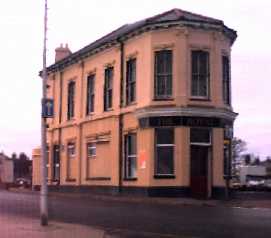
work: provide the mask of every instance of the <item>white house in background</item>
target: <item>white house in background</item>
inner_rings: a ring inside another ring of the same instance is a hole
[[[14,182],[14,162],[13,160],[2,153],[0,153],[0,187],[5,187]]]
[[[266,171],[266,167],[264,166],[256,166],[249,165],[245,166],[241,166],[240,169],[240,183],[242,186],[249,185],[251,181],[254,181],[258,183],[261,181],[265,182],[264,181],[264,180],[267,174]]]

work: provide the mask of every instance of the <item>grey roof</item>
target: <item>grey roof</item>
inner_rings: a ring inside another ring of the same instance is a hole
[[[152,17],[141,20],[131,24],[126,24],[106,35],[83,48],[63,59],[55,63],[47,68],[48,72],[51,72],[72,64],[77,61],[85,57],[96,49],[105,45],[109,44],[113,44],[121,38],[127,36],[128,34],[140,29],[143,27],[150,26],[161,23],[169,23],[178,21],[196,23],[205,23],[213,25],[219,25],[223,27],[225,32],[227,32],[233,43],[237,36],[236,31],[225,26],[223,21],[216,19],[197,14],[196,14],[179,9],[172,9],[172,10],[156,15]]]

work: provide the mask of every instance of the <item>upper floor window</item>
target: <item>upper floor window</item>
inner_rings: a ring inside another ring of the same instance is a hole
[[[172,96],[172,51],[170,50],[163,50],[155,52],[155,71],[154,75],[155,81],[155,99],[162,99],[171,98]]]
[[[131,59],[127,61],[126,66],[127,71],[126,72],[126,103],[127,105],[135,101],[136,99],[136,59]]]
[[[87,102],[86,107],[87,105],[86,111],[87,115],[91,113],[92,112],[94,112],[94,102],[95,94],[94,90],[95,84],[95,76],[94,74],[87,76]]]
[[[156,150],[155,172],[156,175],[173,175],[174,173],[174,146],[175,148],[174,139],[174,129],[172,128],[160,128],[155,130]]]
[[[229,58],[226,56],[222,56],[222,66],[223,76],[222,74],[223,80],[223,99],[224,103],[230,105],[230,65]]]
[[[67,119],[69,120],[73,118],[74,116],[74,107],[75,103],[74,99],[75,95],[75,83],[76,82],[72,81],[70,83],[69,81],[68,88],[68,97],[67,104],[68,102],[67,109],[68,109],[67,112]]]
[[[209,52],[205,51],[197,50],[193,50],[192,53],[192,76],[191,95],[192,97],[207,98],[208,98],[209,94]]]
[[[109,67],[105,69],[105,74],[104,91],[104,111],[106,111],[111,108],[112,108],[112,104],[113,88],[113,67]]]

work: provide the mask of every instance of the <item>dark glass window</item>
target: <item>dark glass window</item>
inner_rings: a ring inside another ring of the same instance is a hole
[[[227,56],[223,56],[222,58],[222,62],[223,78],[223,99],[224,103],[230,105],[230,65],[229,58]]]
[[[75,83],[76,82],[72,81],[70,83],[69,81],[68,88],[68,103],[67,108],[68,106],[67,115],[67,119],[69,120],[73,118],[74,116],[74,107],[75,103],[74,99],[75,95]]]
[[[155,98],[158,99],[164,99],[172,97],[172,51],[170,50],[163,50],[155,52],[155,76],[154,74],[155,82]]]
[[[198,97],[208,97],[209,92],[209,53],[205,51],[195,50],[196,51],[192,51],[192,79],[191,92],[191,96]]]
[[[126,72],[126,103],[129,104],[135,101],[136,99],[136,59],[131,59],[127,61],[126,66],[127,71]]]
[[[155,130],[156,146],[156,157],[155,174],[158,175],[170,175],[174,174],[174,129],[172,128],[160,128]]]
[[[124,162],[125,170],[125,178],[136,178],[137,164],[137,145],[136,138],[137,138],[135,133],[130,133],[132,134],[125,135],[125,164]]]
[[[87,108],[86,113],[89,114],[92,112],[94,112],[94,105],[95,91],[94,93],[95,87],[95,75],[89,75],[87,78]]]
[[[106,111],[111,108],[112,108],[112,104],[113,88],[113,67],[109,67],[105,69],[105,75],[104,92],[104,111]]]
[[[211,139],[210,130],[205,128],[191,128],[190,131],[190,142],[193,143],[198,143],[211,144]]]

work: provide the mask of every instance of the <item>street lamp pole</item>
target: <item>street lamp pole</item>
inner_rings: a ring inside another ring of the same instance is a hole
[[[40,201],[40,221],[42,226],[47,226],[48,224],[48,195],[47,174],[47,154],[46,127],[46,118],[43,114],[41,117],[41,159],[40,163],[41,171],[40,176],[41,174],[41,180]],[[43,110],[43,105],[46,100],[47,77],[46,58],[47,48],[46,50],[47,34],[47,0],[45,0],[44,19],[44,29],[43,50],[43,61],[42,82],[42,112]]]

